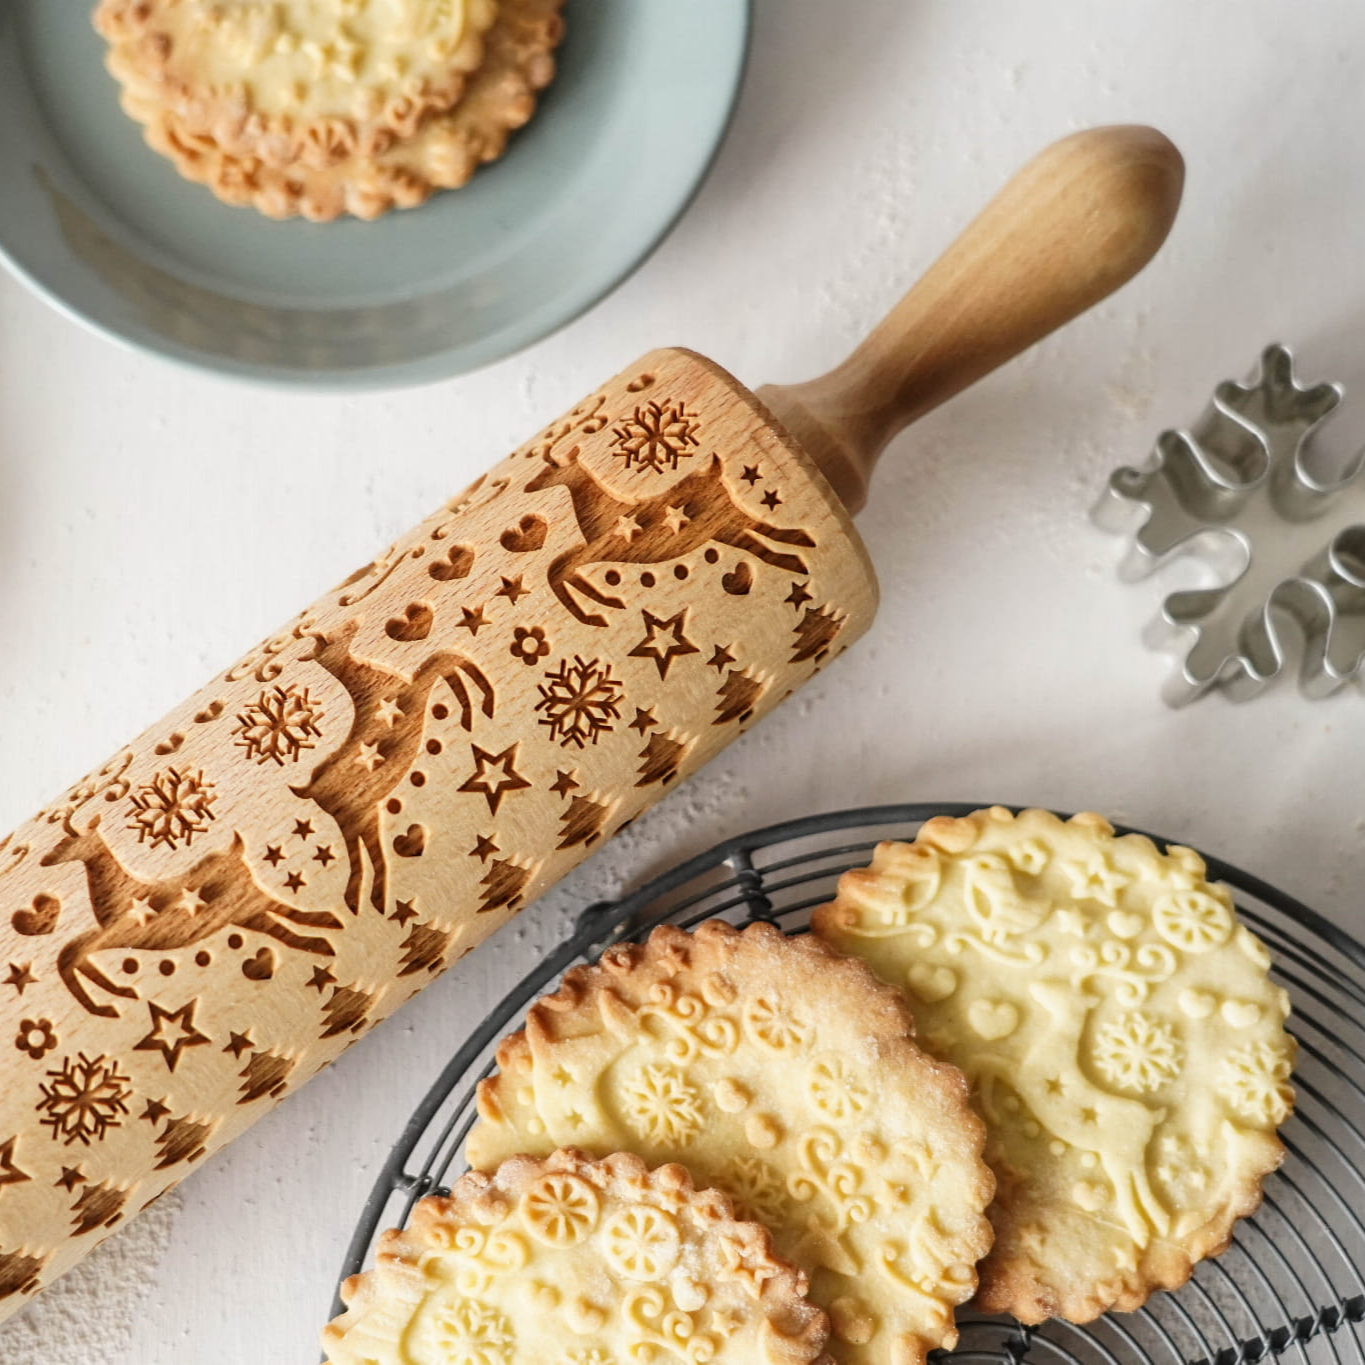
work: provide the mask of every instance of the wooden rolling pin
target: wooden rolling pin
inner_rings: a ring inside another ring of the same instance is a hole
[[[1081,133],[1052,146],[1022,170],[848,361],[822,380],[752,393],[713,363],[686,350],[657,350],[609,382],[0,844],[0,1317],[5,1316],[365,1033],[841,652],[870,624],[877,600],[874,574],[851,521],[878,453],[900,428],[1116,289],[1151,258],[1172,224],[1184,177],[1180,154],[1154,130],[1122,126]]]

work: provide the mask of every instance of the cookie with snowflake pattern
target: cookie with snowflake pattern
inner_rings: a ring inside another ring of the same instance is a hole
[[[681,1165],[650,1169],[636,1156],[616,1154],[599,1163],[573,1151],[559,1151],[542,1160],[515,1156],[490,1175],[465,1174],[446,1197],[427,1197],[417,1205],[408,1229],[382,1235],[375,1269],[346,1281],[341,1294],[349,1309],[322,1332],[330,1365],[618,1365],[666,1359],[726,1365],[829,1365],[821,1352],[829,1330],[825,1315],[806,1299],[806,1276],[775,1256],[766,1229],[737,1219],[729,1199],[715,1190],[698,1191]]]
[[[868,962],[884,980],[907,991],[924,1047],[965,1071],[990,1134],[986,1153],[1000,1186],[991,1213],[997,1241],[981,1268],[980,1308],[1035,1323],[1053,1315],[1086,1322],[1108,1309],[1135,1310],[1154,1289],[1182,1285],[1198,1261],[1227,1247],[1235,1221],[1259,1206],[1262,1180],[1283,1158],[1276,1130],[1292,1111],[1295,1043],[1285,1030],[1288,996],[1269,980],[1269,951],[1238,919],[1226,887],[1209,883],[1199,855],[1175,845],[1163,852],[1142,835],[1116,836],[1104,818],[1084,813],[1064,822],[1048,812],[989,809],[961,819],[930,819],[912,844],[882,843],[869,866],[843,875],[835,902],[816,911],[813,928],[829,943]]]
[[[431,115],[454,107],[484,58],[484,36],[497,17],[497,0],[100,0],[94,23],[110,44],[106,65],[127,91],[171,113],[188,133],[210,136],[224,153],[275,167],[327,167],[354,155],[374,156],[415,135]]]
[[[810,1274],[812,1300],[831,1315],[831,1355],[848,1365],[915,1365],[933,1348],[955,1343],[954,1309],[976,1289],[975,1264],[991,1244],[986,1207],[994,1185],[981,1156],[984,1128],[970,1110],[963,1076],[917,1049],[904,1001],[865,967],[809,936],[790,938],[765,923],[744,930],[713,920],[690,934],[669,925],[655,930],[646,943],[613,946],[597,966],[572,969],[557,992],[530,1008],[525,1031],[506,1039],[498,1054],[500,1071],[480,1085],[479,1120],[465,1146],[471,1165],[488,1170],[513,1152],[544,1152],[568,1143],[594,1153],[630,1150],[652,1163],[683,1161],[699,1185],[719,1187],[733,1197],[741,1214],[767,1224],[778,1252]]]
[[[554,52],[563,35],[562,0],[499,0],[496,21],[481,37],[482,63],[470,74],[457,103],[413,126],[405,137],[378,140],[364,147],[341,142],[327,155],[311,155],[282,166],[236,150],[213,132],[200,130],[144,83],[126,82],[121,101],[126,112],[143,125],[148,145],[172,160],[183,177],[207,186],[222,202],[254,209],[276,220],[299,215],[321,223],[347,214],[369,221],[392,209],[419,206],[438,190],[464,186],[478,168],[501,157],[512,133],[532,118],[539,94],[555,76]]]

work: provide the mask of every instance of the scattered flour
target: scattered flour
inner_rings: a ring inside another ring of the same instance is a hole
[[[7,1365],[70,1365],[119,1360],[131,1344],[139,1313],[155,1284],[157,1269],[165,1254],[182,1200],[178,1192],[171,1190],[30,1303],[24,1310],[0,1327],[0,1359]]]

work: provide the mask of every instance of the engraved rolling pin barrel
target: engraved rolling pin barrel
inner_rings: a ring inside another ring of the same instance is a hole
[[[842,651],[869,625],[877,602],[874,574],[851,522],[878,452],[901,427],[1120,286],[1164,240],[1180,196],[1183,165],[1173,146],[1148,128],[1109,128],[1076,135],[1049,148],[1022,171],[845,364],[813,383],[752,393],[711,362],[683,350],[657,350],[605,385],[0,845],[0,1311],[4,1317],[478,943]]]

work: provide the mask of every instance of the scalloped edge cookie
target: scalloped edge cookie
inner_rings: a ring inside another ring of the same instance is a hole
[[[873,945],[887,930],[863,936],[850,932],[864,914],[880,915],[903,927],[933,904],[940,887],[941,856],[959,857],[972,851],[986,836],[990,853],[1000,853],[997,836],[1009,836],[1019,856],[1004,855],[1018,874],[1036,874],[1039,839],[1080,836],[1094,849],[1120,850],[1125,858],[1168,871],[1175,886],[1219,896],[1232,926],[1229,936],[1264,974],[1271,964],[1267,950],[1238,919],[1226,890],[1207,884],[1204,861],[1193,851],[1173,844],[1164,854],[1149,838],[1135,834],[1119,836],[1102,816],[1083,812],[1064,822],[1050,812],[993,807],[960,818],[938,817],[925,822],[912,843],[886,842],[877,847],[870,867],[852,870],[841,876],[835,901],[814,911],[811,928],[842,951],[859,954],[876,967],[876,946],[859,950],[862,939]],[[980,1287],[975,1304],[984,1314],[1007,1313],[1030,1325],[1055,1317],[1086,1323],[1108,1310],[1135,1311],[1157,1290],[1178,1288],[1189,1279],[1198,1261],[1220,1254],[1230,1244],[1235,1223],[1260,1207],[1263,1181],[1283,1161],[1284,1147],[1274,1130],[1292,1114],[1293,1093],[1284,1077],[1277,1081],[1277,1114],[1271,1127],[1236,1128],[1241,1179],[1218,1208],[1182,1234],[1156,1235],[1135,1254],[1133,1264],[1063,1286],[1047,1283],[1046,1240],[1026,1253],[1009,1197],[1017,1176],[998,1168],[999,1192],[990,1212],[998,1233],[995,1246],[979,1267]],[[965,971],[945,971],[943,963],[910,957],[907,997],[925,1048],[973,1073],[973,1051],[994,1035],[987,1019],[965,1043],[931,1027],[930,1009],[950,993],[947,977]],[[1101,913],[1121,936],[1135,932],[1112,888],[1104,887],[1101,867],[1094,897],[1077,896],[1072,907],[1093,901]],[[1026,945],[1029,906],[1001,902],[1011,919],[1006,938],[989,941],[985,948]],[[1186,991],[1180,1008],[1194,1019],[1208,1014],[1199,992]],[[1292,1065],[1296,1043],[1282,1028],[1277,1056]],[[1281,1019],[1288,1013],[1288,996],[1266,980],[1266,994],[1276,996]],[[1138,1077],[1126,1094],[1146,1093],[1149,1078]],[[1047,915],[1069,909],[1058,902],[1047,902]],[[964,929],[975,930],[970,907],[963,914]],[[977,906],[976,920],[987,922],[992,912]]]
[[[432,117],[410,138],[375,156],[352,156],[327,166],[296,165],[282,168],[227,153],[212,136],[192,132],[158,102],[125,87],[122,106],[143,128],[148,145],[171,160],[183,178],[206,186],[225,204],[251,208],[277,221],[301,215],[313,222],[330,222],[346,215],[370,221],[393,209],[418,207],[439,190],[460,188],[482,166],[500,158],[513,132],[526,124],[535,112],[539,92],[549,85],[555,74],[554,51],[563,37],[562,0],[501,0],[497,20],[485,37],[485,57],[455,108]]]
[[[825,1314],[808,1301],[806,1275],[775,1255],[767,1229],[736,1218],[730,1199],[717,1190],[697,1190],[685,1168],[673,1163],[650,1170],[637,1156],[617,1153],[598,1161],[569,1148],[542,1159],[511,1157],[490,1174],[466,1173],[447,1195],[421,1199],[407,1228],[382,1234],[374,1269],[347,1279],[340,1294],[348,1310],[322,1330],[322,1343],[332,1365],[415,1365],[407,1344],[427,1298],[455,1282],[458,1304],[471,1304],[498,1323],[471,1291],[486,1294],[502,1275],[522,1277],[526,1303],[538,1320],[550,1315],[563,1327],[566,1362],[608,1360],[594,1344],[575,1352],[575,1342],[593,1342],[610,1333],[615,1304],[603,1300],[611,1293],[652,1301],[632,1322],[644,1353],[628,1348],[619,1359],[653,1359],[664,1342],[681,1349],[689,1342],[717,1365],[831,1365],[822,1352],[829,1330]],[[550,1365],[500,1340],[489,1342],[480,1358],[506,1365]],[[567,1257],[582,1262],[567,1272],[579,1296],[551,1282],[549,1262]],[[643,1269],[628,1257],[642,1248],[660,1259]],[[641,1214],[664,1224],[650,1239],[641,1227]],[[499,1338],[516,1329],[501,1318]]]
[[[929,1349],[956,1343],[953,1308],[970,1298],[976,1286],[975,1264],[992,1243],[985,1210],[994,1193],[994,1180],[981,1155],[986,1129],[970,1107],[966,1079],[952,1066],[934,1059],[915,1045],[912,1020],[901,992],[882,983],[866,965],[809,935],[787,936],[771,924],[755,923],[741,932],[725,921],[711,920],[689,933],[669,924],[655,929],[645,942],[610,947],[597,964],[568,970],[558,990],[530,1007],[525,1028],[505,1038],[497,1052],[499,1072],[481,1082],[476,1095],[481,1121],[465,1141],[470,1164],[489,1167],[510,1150],[545,1151],[557,1140],[536,1105],[536,1067],[549,1071],[558,1049],[571,1069],[579,1063],[568,1051],[577,1039],[630,1039],[637,1012],[671,1008],[685,1013],[703,999],[715,1010],[734,1010],[746,1021],[783,982],[804,1009],[845,1010],[837,1033],[857,1037],[861,1061],[874,1060],[877,1083],[910,1113],[918,1109],[936,1140],[926,1181],[949,1179],[972,1214],[953,1227],[941,1227],[932,1208],[912,1225],[913,1202],[906,1202],[906,1246],[896,1249],[883,1275],[836,1273],[824,1257],[818,1226],[808,1223],[804,1233],[795,1222],[778,1236],[778,1247],[813,1276],[815,1300],[828,1307],[837,1339],[829,1349],[840,1361],[882,1360],[860,1348],[872,1341],[887,1302],[899,1299],[920,1304],[920,1326],[897,1326],[886,1359],[900,1365],[924,1361]],[[761,1153],[801,1125],[839,1129],[838,1138],[856,1146],[860,1121],[850,1112],[843,1124],[804,1114],[801,1080],[818,1060],[787,1061],[774,1049],[772,1070],[792,1069],[791,1111],[747,1114],[744,1140]],[[695,1179],[725,1183],[724,1175],[698,1166],[686,1143],[656,1142],[646,1147],[637,1131],[632,1138],[650,1159],[690,1160]],[[717,1110],[732,1115],[747,1109],[750,1097],[721,1079],[713,1097]],[[915,1265],[921,1226],[932,1226],[938,1245],[923,1251],[936,1260]],[[870,1281],[877,1286],[871,1308],[859,1295]],[[826,1153],[831,1169],[858,1158]],[[723,1019],[716,1015],[714,1042],[723,1047]],[[586,1079],[574,1082],[574,1093],[590,1093]],[[690,1027],[699,1039],[705,1025],[695,1019]],[[768,1130],[748,1136],[750,1125],[766,1125]],[[593,1151],[602,1137],[579,1142]]]
[[[226,155],[283,169],[299,164],[322,169],[356,156],[377,157],[400,141],[413,138],[430,117],[456,107],[485,58],[485,36],[498,16],[497,0],[466,0],[465,28],[451,51],[430,62],[430,73],[396,76],[368,85],[352,77],[350,109],[333,109],[295,116],[256,110],[246,87],[224,87],[176,59],[175,24],[169,24],[164,0],[100,0],[94,14],[94,26],[110,44],[105,65],[137,107],[160,109],[186,133],[207,137]],[[363,57],[363,45],[352,45],[356,61]],[[241,62],[244,79],[250,76],[251,62]],[[324,61],[322,47],[316,48],[318,62]]]

